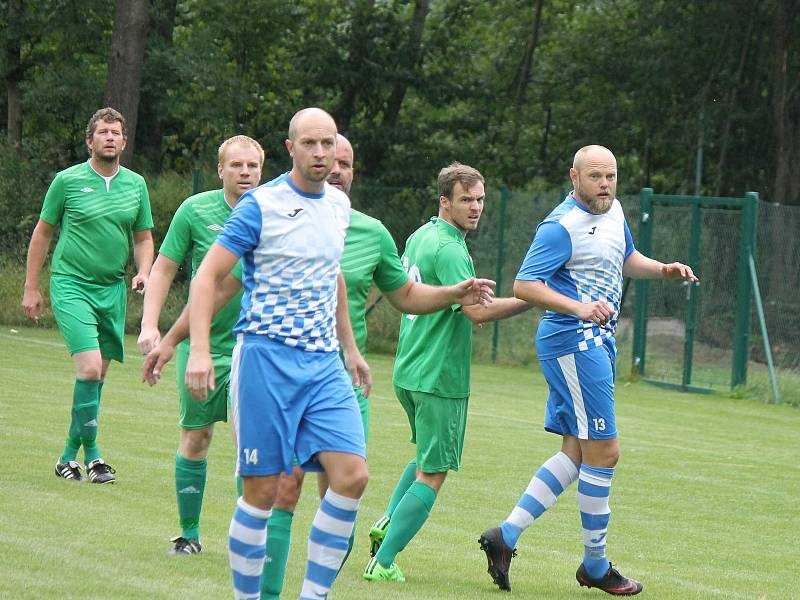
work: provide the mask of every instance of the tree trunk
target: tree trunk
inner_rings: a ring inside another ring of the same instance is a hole
[[[20,84],[23,78],[24,72],[21,62],[21,36],[22,30],[21,23],[22,11],[21,0],[8,0],[8,32],[6,44],[6,69],[7,103],[7,139],[9,144],[17,148],[21,147],[22,139],[22,104]]]
[[[149,17],[148,12],[149,4],[148,0],[117,0],[114,19],[111,50],[105,94],[105,104],[119,110],[127,121],[127,145],[121,159],[122,164],[131,167],[135,146],[135,136],[140,94],[140,85]]]
[[[370,151],[365,157],[364,165],[366,174],[376,173],[379,168],[387,149],[385,141],[388,136],[392,136],[406,94],[409,86],[416,78],[417,70],[422,59],[422,41],[425,24],[429,11],[429,0],[415,0],[413,13],[409,29],[408,39],[404,47],[400,48],[398,53],[400,58],[397,69],[396,78],[383,113],[380,143],[374,143]]]
[[[514,96],[513,113],[513,127],[510,140],[510,147],[515,149],[520,134],[522,114],[528,87],[532,76],[535,50],[538,44],[538,37],[540,28],[543,0],[537,0],[532,25],[527,42],[524,56],[514,80],[512,84]]]
[[[360,0],[354,4],[351,17],[350,47],[349,51],[350,63],[355,64],[360,60],[369,55],[369,36],[364,33],[367,29],[374,9],[374,0]],[[333,113],[340,132],[347,132],[356,110],[356,98],[359,79],[354,71],[350,70],[345,81],[345,86],[342,92],[342,98],[337,108]]]
[[[782,0],[778,5],[775,17],[775,64],[773,79],[773,109],[776,144],[776,165],[773,188],[773,201],[788,204],[800,204],[800,89],[800,73],[792,72],[792,66],[789,59],[795,20],[798,16],[798,6],[800,0]]]

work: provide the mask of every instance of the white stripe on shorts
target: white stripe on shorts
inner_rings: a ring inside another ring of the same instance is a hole
[[[556,358],[559,364],[569,389],[573,404],[573,408],[576,416],[579,439],[588,439],[588,422],[576,367],[574,353]]]
[[[231,419],[230,419],[237,448],[237,457],[235,471],[235,475],[239,474],[238,456],[240,455],[239,450],[238,436],[239,426],[239,376],[241,357],[241,350],[243,342],[243,337],[240,333],[237,337],[237,342],[233,349],[232,356],[229,384],[230,407]]]

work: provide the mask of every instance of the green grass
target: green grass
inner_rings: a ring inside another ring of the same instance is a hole
[[[227,529],[234,501],[233,452],[228,425],[219,425],[212,448],[203,517],[203,554],[189,558],[167,558],[168,538],[178,533],[174,496],[173,459],[178,440],[177,399],[171,369],[155,389],[139,383],[140,358],[135,354],[135,339],[128,337],[128,363],[112,366],[104,392],[99,443],[107,459],[118,471],[118,483],[104,487],[60,481],[51,473],[67,429],[73,375],[70,361],[55,330],[0,329],[0,371],[6,392],[0,399],[0,573],[0,599],[227,598],[231,596],[226,544]],[[649,599],[783,599],[800,597],[795,583],[799,561],[797,503],[800,496],[800,470],[797,459],[800,410],[727,397],[682,394],[639,383],[618,386],[617,407],[623,452],[613,487],[609,555],[624,573],[642,579]],[[534,470],[557,449],[558,439],[541,430],[546,390],[541,375],[529,368],[476,366],[462,471],[450,476],[424,529],[397,559],[409,581],[401,585],[364,582],[359,576],[368,559],[367,526],[380,516],[395,480],[412,453],[404,414],[392,394],[390,384],[391,358],[370,356],[376,383],[372,401],[372,431],[369,448],[371,477],[357,526],[357,545],[334,588],[333,598],[345,600],[465,598],[506,598],[491,583],[476,539],[482,530],[506,518]],[[514,597],[559,599],[602,598],[602,593],[578,588],[573,576],[581,557],[581,534],[573,485],[551,511],[522,536],[511,574]],[[305,537],[316,507],[314,482],[309,480],[297,513],[285,597],[298,597],[305,563]]]

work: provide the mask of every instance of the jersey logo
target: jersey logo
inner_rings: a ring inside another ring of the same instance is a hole
[[[223,229],[223,227],[217,224],[211,224],[207,226],[208,229],[214,231],[222,231]]]
[[[289,217],[293,218],[299,214],[303,209],[304,208],[295,208],[291,213],[287,213]]]
[[[80,191],[86,193],[90,193],[94,191],[94,189],[90,187],[85,187],[80,190]]]
[[[593,226],[589,232],[588,231],[589,235],[594,235],[597,227],[595,226]]]

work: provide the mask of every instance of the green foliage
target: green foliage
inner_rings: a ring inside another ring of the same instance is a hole
[[[52,470],[67,428],[74,370],[55,331],[25,329],[16,334],[0,331],[0,374],[7,387],[3,402],[4,435],[0,437],[0,452],[11,459],[0,462],[0,537],[4,550],[4,577],[0,579],[0,597],[17,599],[106,597],[83,569],[63,569],[63,564],[101,565],[118,599],[194,597],[219,598],[231,596],[226,534],[235,502],[234,453],[226,423],[215,426],[201,523],[203,553],[187,560],[166,558],[169,537],[179,532],[174,489],[174,458],[179,436],[174,368],[169,364],[155,389],[141,385],[134,337],[126,339],[127,362],[112,365],[104,388],[98,443],[106,460],[118,470],[114,486],[69,483],[53,477]],[[618,386],[616,405],[623,446],[621,461],[615,471],[608,553],[622,572],[643,580],[648,597],[669,600],[793,598],[797,555],[787,517],[796,511],[796,479],[786,475],[795,468],[799,410],[722,397],[681,394],[642,384]],[[538,466],[558,449],[558,439],[541,429],[547,390],[541,375],[529,369],[475,365],[468,428],[461,471],[449,475],[427,524],[397,560],[409,580],[400,585],[369,584],[360,578],[368,559],[367,528],[381,515],[395,482],[412,452],[405,415],[391,392],[391,359],[370,356],[374,380],[369,447],[370,482],[360,507],[353,551],[331,594],[350,600],[372,600],[378,595],[400,600],[487,599],[500,594],[490,580],[476,540],[482,530],[506,518]],[[574,484],[547,514],[522,536],[510,573],[515,596],[567,600],[601,593],[581,591],[573,577],[583,553]],[[305,539],[318,504],[313,475],[309,475],[295,517],[285,591],[292,598],[301,587],[306,561]],[[97,528],[82,525],[94,514],[116,525],[112,535],[98,535]],[[745,438],[729,435],[746,424]],[[735,502],[736,513],[719,508]]]

